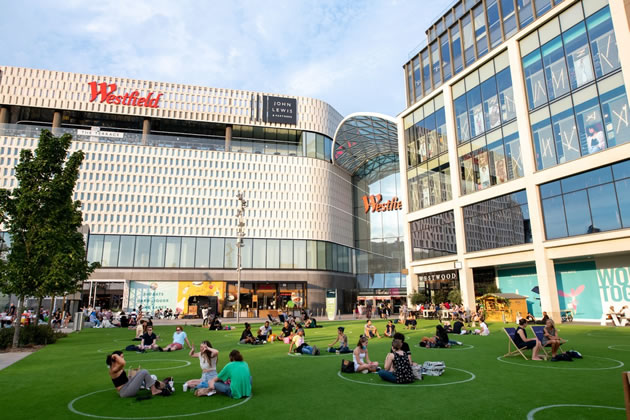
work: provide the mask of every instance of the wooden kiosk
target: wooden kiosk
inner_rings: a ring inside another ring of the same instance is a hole
[[[528,297],[512,293],[490,293],[477,298],[485,313],[485,319],[489,322],[495,321],[502,322],[516,322],[517,313],[519,313],[523,316],[528,313],[526,299]]]

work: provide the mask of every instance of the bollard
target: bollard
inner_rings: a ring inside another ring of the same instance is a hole
[[[74,321],[73,330],[76,331],[81,331],[83,326],[83,312],[76,312],[74,316]]]

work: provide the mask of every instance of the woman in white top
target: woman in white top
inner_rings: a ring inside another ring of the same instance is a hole
[[[483,336],[488,336],[490,333],[489,329],[486,323],[484,318],[481,318],[480,321],[480,329],[475,329],[475,334]]]
[[[353,352],[353,360],[354,364],[355,372],[362,372],[367,374],[369,372],[376,372],[378,369],[378,362],[374,362],[370,361],[368,353],[368,339],[366,336],[362,335],[358,342],[356,347]]]
[[[183,386],[183,391],[186,392],[190,388],[208,388],[211,380],[217,376],[216,365],[218,358],[219,351],[213,348],[210,342],[204,339],[200,346],[200,351],[197,353],[194,352],[194,345],[191,347],[190,356],[199,359],[201,370],[202,368],[202,375],[201,379],[195,379],[187,381]]]

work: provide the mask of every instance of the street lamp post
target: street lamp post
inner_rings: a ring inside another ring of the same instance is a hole
[[[237,195],[237,199],[239,200],[240,204],[239,208],[237,212],[238,223],[237,236],[237,295],[236,307],[237,313],[236,318],[237,324],[240,320],[240,293],[242,260],[241,255],[242,255],[243,239],[245,237],[245,233],[244,229],[245,225],[244,217],[245,209],[249,203],[244,199],[243,195],[240,191]]]

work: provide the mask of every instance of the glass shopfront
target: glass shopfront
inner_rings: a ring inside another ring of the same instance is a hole
[[[276,316],[278,310],[298,310],[307,306],[306,291],[306,283],[299,282],[293,283],[257,282],[241,282],[240,298],[242,311],[240,316],[247,317],[257,317],[266,318],[268,314]],[[226,290],[224,314],[225,317],[235,316],[234,311],[236,307],[237,283],[228,281]]]

